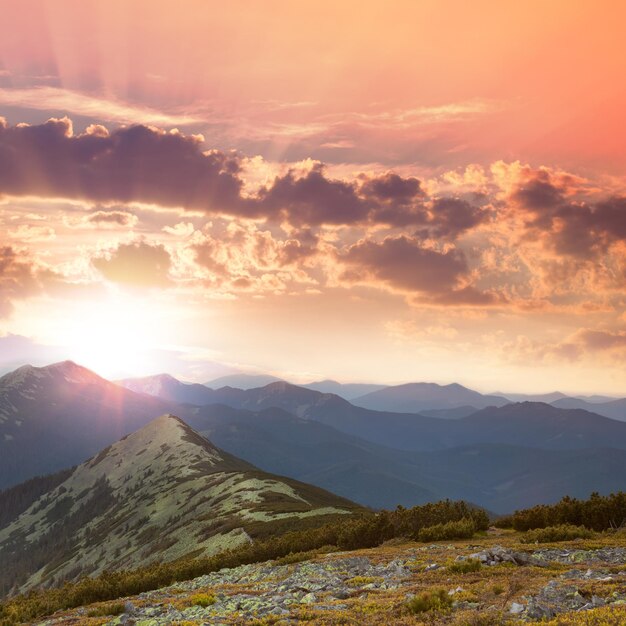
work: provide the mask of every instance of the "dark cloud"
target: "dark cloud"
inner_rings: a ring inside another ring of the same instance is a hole
[[[89,223],[100,225],[125,226],[134,225],[137,220],[136,216],[128,212],[116,210],[112,211],[106,211],[100,210],[89,215],[85,220]]]
[[[404,236],[393,238],[387,238],[381,242],[361,241],[350,247],[346,253],[340,256],[340,261],[348,267],[350,271],[345,277],[355,279],[360,278],[381,281],[391,286],[402,290],[432,293],[441,293],[454,289],[460,280],[468,271],[466,260],[461,252],[453,250],[443,253],[422,247],[418,241]]]
[[[439,198],[433,201],[431,208],[431,216],[429,225],[433,236],[454,239],[464,232],[477,226],[486,220],[488,215],[487,211],[479,207],[474,206],[465,200],[457,198]]]
[[[394,173],[387,173],[381,176],[366,179],[362,185],[361,190],[365,196],[373,197],[382,202],[392,202],[398,205],[406,205],[414,202],[416,198],[423,197],[426,195],[422,190],[420,181],[415,177],[404,178]]]
[[[366,200],[360,197],[354,184],[327,178],[322,167],[316,167],[303,176],[297,177],[293,171],[275,179],[271,186],[260,191],[259,203],[264,209],[266,214],[274,215],[282,214],[292,222],[304,224],[346,224],[360,222],[365,220],[372,205]]]
[[[529,181],[517,187],[512,195],[512,199],[521,205],[534,211],[540,211],[556,207],[564,201],[563,191],[559,189],[551,182],[547,173],[543,172],[538,172],[535,179]]]
[[[91,126],[81,135],[74,135],[71,121],[67,118],[50,120],[44,124],[8,126],[0,117],[0,194],[71,198],[95,202],[139,202],[204,211],[210,213],[288,222],[299,227],[327,224],[384,224],[395,227],[412,226],[428,228],[436,236],[454,237],[479,222],[480,210],[450,198],[448,205],[437,199],[431,207],[418,179],[391,173],[349,181],[330,178],[320,164],[304,174],[291,170],[260,190],[255,197],[244,196],[240,156],[215,150],[204,151],[201,138],[139,125],[119,128],[110,133],[103,126]],[[89,221],[124,225],[125,218],[117,212],[98,212]]]
[[[544,233],[546,242],[559,254],[584,259],[590,259],[607,252],[610,246],[619,241],[626,241],[626,198],[615,196],[594,203],[587,200],[572,201],[567,198],[579,192],[573,177],[563,176],[555,182],[546,171],[536,171],[531,178],[514,189],[510,198],[518,208],[528,214],[527,228],[540,234]]]
[[[310,228],[305,228],[292,233],[291,237],[283,243],[279,253],[279,262],[283,265],[288,265],[297,263],[316,254],[319,238]]]
[[[239,161],[231,155],[215,151],[203,152],[197,138],[138,125],[118,129],[110,134],[102,131],[73,135],[71,121],[65,118],[50,120],[44,124],[33,126],[21,125],[10,127],[0,120],[0,193],[15,195],[39,195],[47,197],[67,197],[93,201],[140,202],[209,210],[247,212],[240,194],[242,182],[238,176]]]
[[[153,245],[141,241],[128,244],[121,244],[114,250],[106,255],[98,257],[92,259],[92,264],[107,280],[125,285],[137,287],[165,287],[170,283],[169,274],[171,263],[170,255],[162,245]]]

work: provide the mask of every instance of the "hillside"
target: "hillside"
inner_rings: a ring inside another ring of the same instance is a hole
[[[580,409],[590,411],[615,420],[626,421],[626,398],[614,399],[606,401],[592,402],[588,400],[577,398],[562,398],[552,403],[555,407],[567,409]]]
[[[154,560],[169,561],[191,555],[206,555],[247,542],[252,538],[269,534],[294,524],[315,524],[358,509],[354,504],[315,487],[262,472],[248,463],[218,449],[176,417],[164,415],[107,448],[76,468],[65,480],[35,498],[30,506],[0,529],[0,561],[5,564],[0,574],[0,593],[5,593],[15,586],[23,589],[36,585],[49,585],[88,574],[97,574],[108,568],[119,569],[144,565]]]

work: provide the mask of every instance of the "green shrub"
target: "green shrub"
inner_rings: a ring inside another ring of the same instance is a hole
[[[214,604],[217,600],[215,596],[211,594],[199,594],[192,596],[191,601],[192,605],[197,606],[203,607],[205,608]]]
[[[463,573],[478,572],[481,568],[481,563],[478,559],[469,559],[451,562],[447,566],[448,570],[453,573]]]
[[[513,515],[506,515],[496,519],[493,524],[496,528],[505,529],[509,529],[513,528]]]
[[[577,526],[584,526],[590,530],[600,531],[618,528],[626,521],[626,493],[620,492],[606,496],[601,496],[597,493],[593,493],[588,500],[580,500],[566,496],[560,501],[553,505],[540,505],[527,509],[516,511],[512,516],[512,525],[515,530],[522,531],[566,524]]]
[[[425,591],[417,595],[407,602],[407,607],[410,613],[417,614],[431,611],[443,613],[451,611],[453,601],[445,589],[435,589],[433,590]]]
[[[124,603],[118,602],[116,603],[111,603],[92,608],[87,613],[87,617],[94,617],[115,616],[123,614],[125,611],[125,607]]]
[[[586,539],[593,537],[593,532],[583,526],[575,526],[566,524],[555,526],[550,526],[545,528],[530,530],[524,534],[520,541],[525,544],[536,543],[547,543],[565,541],[581,538]]]
[[[420,529],[417,534],[417,539],[421,542],[428,542],[470,538],[474,535],[476,528],[474,522],[470,519],[464,519],[456,521],[451,521],[443,524],[439,524]]]

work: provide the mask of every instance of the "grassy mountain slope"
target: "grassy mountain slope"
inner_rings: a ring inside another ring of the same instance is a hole
[[[32,505],[0,530],[0,562],[12,565],[0,571],[0,591],[5,592],[16,585],[23,589],[35,585],[49,585],[87,574],[97,574],[108,568],[117,569],[145,565],[154,560],[169,561],[191,555],[208,555],[297,524],[317,523],[360,509],[355,504],[315,487],[262,472],[250,464],[218,449],[176,417],[166,414],[112,445],[76,468],[64,481],[35,500]]]

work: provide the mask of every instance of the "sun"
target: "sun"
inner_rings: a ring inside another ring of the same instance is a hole
[[[121,377],[149,371],[154,367],[152,356],[159,347],[167,343],[171,337],[170,326],[160,306],[153,305],[149,298],[138,297],[125,292],[113,290],[104,297],[88,302],[82,301],[74,303],[67,316],[57,322],[56,336],[58,343],[66,349],[68,358],[95,371],[104,377]]]

